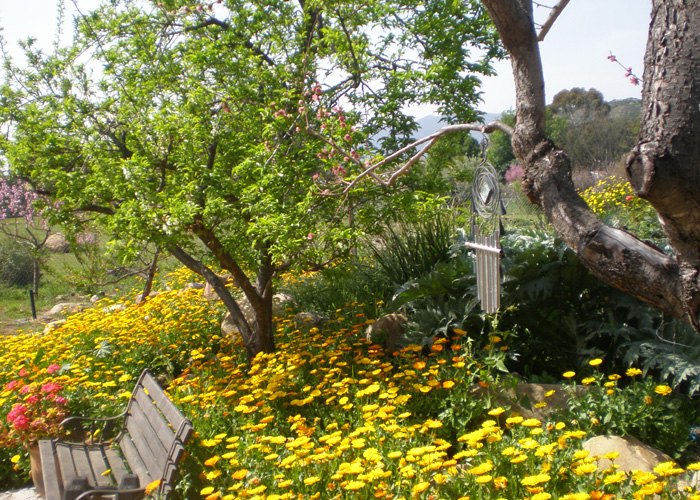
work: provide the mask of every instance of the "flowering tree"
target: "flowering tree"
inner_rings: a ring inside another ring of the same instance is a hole
[[[33,264],[33,272],[32,281],[34,294],[38,295],[40,279],[41,251],[51,233],[51,227],[41,213],[36,209],[34,204],[37,200],[38,196],[28,183],[19,181],[13,182],[4,177],[0,177],[0,233],[13,240],[29,248],[32,256]]]
[[[62,200],[52,216],[66,226],[77,212],[90,212],[102,218],[108,233],[130,243],[124,251],[134,251],[146,241],[172,254],[185,265],[205,277],[224,302],[251,355],[274,349],[272,322],[273,278],[301,260],[312,264],[349,250],[362,228],[397,212],[389,203],[371,203],[386,191],[369,185],[340,200],[317,197],[315,184],[355,175],[378,150],[368,138],[385,129],[379,148],[386,150],[404,145],[416,127],[415,120],[401,111],[404,103],[434,103],[452,120],[471,121],[477,117],[471,106],[478,98],[478,75],[490,73],[489,60],[502,54],[493,28],[478,1],[422,0],[368,2],[352,0],[323,2],[273,0],[257,1],[223,0],[202,4],[184,0],[145,1],[111,0],[94,12],[79,19],[76,45],[48,57],[28,45],[28,69],[13,68],[0,100],[0,121],[6,129],[0,145],[13,171],[31,180],[50,200]],[[231,274],[255,315],[249,324],[238,303],[215,273],[222,269]],[[413,206],[420,195],[408,189],[394,189],[403,208]],[[77,62],[86,53],[103,67],[97,77]],[[310,130],[326,130],[339,138],[332,146]],[[478,48],[484,57],[470,59],[470,47]]]

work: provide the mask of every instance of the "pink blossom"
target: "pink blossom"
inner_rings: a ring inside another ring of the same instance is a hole
[[[18,430],[23,430],[28,428],[30,420],[24,415],[20,415],[15,418],[13,422],[13,426]]]
[[[62,387],[58,384],[53,382],[51,382],[44,384],[41,388],[41,392],[49,393],[53,393],[58,392],[61,388]]]
[[[34,395],[30,395],[24,400],[29,404],[34,404],[40,401],[40,399],[38,396]]]
[[[625,200],[628,201],[628,202],[633,200],[633,196],[629,195],[627,196],[626,196]]]
[[[60,366],[56,364],[51,364],[47,369],[47,374],[52,374],[60,369]]]
[[[314,235],[310,232],[309,234],[308,232],[307,238],[308,240],[312,240],[314,237]]]
[[[27,375],[27,373],[25,369],[26,368],[21,368],[19,372],[19,376],[23,376],[22,377]]]

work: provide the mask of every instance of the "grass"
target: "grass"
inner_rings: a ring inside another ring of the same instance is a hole
[[[636,371],[610,378],[599,374],[587,380],[612,399],[598,399],[590,403],[596,411],[589,415],[584,401],[577,421],[554,418],[549,423],[517,416],[504,402],[488,397],[489,391],[475,398],[475,388],[497,388],[507,376],[496,369],[509,347],[494,333],[477,353],[472,349],[474,332],[456,331],[454,339],[438,339],[427,354],[417,346],[409,346],[389,358],[381,347],[364,341],[362,333],[368,322],[362,303],[350,302],[337,309],[322,330],[301,331],[289,317],[278,318],[278,352],[258,355],[248,369],[242,347],[219,335],[219,322],[223,312],[219,304],[204,301],[199,290],[180,288],[194,277],[181,270],[170,277],[170,288],[138,307],[128,295],[121,301],[130,306],[118,313],[103,313],[107,300],[94,309],[69,317],[65,325],[42,337],[23,334],[0,339],[0,382],[5,389],[0,398],[0,415],[6,415],[18,396],[5,385],[16,379],[25,384],[59,383],[73,413],[103,415],[119,413],[136,377],[146,365],[169,380],[169,396],[193,421],[197,433],[181,466],[178,494],[181,498],[267,500],[319,498],[386,499],[487,499],[570,500],[654,497],[700,499],[695,491],[678,491],[673,482],[684,470],[670,463],[658,467],[657,475],[629,474],[600,467],[601,457],[590,456],[581,450],[581,441],[594,433],[595,421],[624,419],[622,402],[642,411],[633,417],[642,423],[665,413],[679,396]],[[21,445],[0,449],[0,477],[8,489],[14,476],[27,477],[27,457]],[[0,436],[9,445],[13,434],[1,418]],[[570,373],[560,378],[564,384],[579,382],[584,376]],[[595,374],[599,363],[593,360],[589,368]],[[700,468],[699,463],[690,463],[688,469]]]

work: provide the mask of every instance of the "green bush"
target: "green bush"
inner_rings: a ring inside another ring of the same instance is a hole
[[[12,286],[27,286],[33,284],[34,260],[30,249],[12,240],[0,241],[0,283]]]

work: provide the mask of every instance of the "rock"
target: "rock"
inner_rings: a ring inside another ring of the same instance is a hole
[[[515,393],[508,391],[502,395],[511,400],[507,403],[511,404],[511,411],[517,412],[525,418],[534,418],[544,421],[553,413],[558,410],[568,408],[568,402],[574,392],[571,386],[552,384],[518,383],[515,389]],[[591,390],[591,386],[577,385],[575,390],[577,398],[581,398]],[[545,406],[538,406],[538,404],[545,403]],[[545,394],[552,394],[546,397]]]
[[[138,304],[142,302],[143,300],[143,293],[139,294],[135,297],[135,303]],[[149,293],[148,297],[151,298],[155,297],[160,293],[156,291],[153,291]]]
[[[210,301],[214,301],[219,299],[218,295],[212,286],[207,282],[204,286],[203,297]],[[236,282],[231,274],[225,274],[218,277],[226,286],[232,285],[237,286]]]
[[[90,297],[89,301],[94,304],[103,298],[103,295],[99,294],[95,294]]]
[[[646,444],[631,436],[626,437],[610,436],[596,436],[584,442],[582,448],[590,452],[590,457],[601,457],[598,464],[599,470],[605,470],[611,468],[612,462],[602,457],[606,454],[613,452],[619,453],[619,457],[614,460],[615,465],[618,466],[618,470],[628,472],[634,470],[638,470],[646,472],[653,472],[654,467],[664,462],[673,462],[673,459],[664,453]]]
[[[222,320],[220,328],[223,336],[232,338],[234,341],[238,341],[242,340],[239,329],[233,322],[232,317],[230,313],[226,313],[224,319]]]
[[[62,302],[55,305],[47,312],[47,315],[54,316],[62,314],[66,314],[79,311],[84,307],[81,304],[77,303]]]
[[[43,333],[44,334],[46,334],[66,323],[66,319],[60,319],[62,320],[58,320],[47,323],[44,328]]]
[[[127,306],[126,305],[121,303],[117,303],[104,308],[103,307],[103,312],[107,313],[111,313],[118,312],[125,310]]]
[[[401,336],[405,331],[405,326],[407,322],[407,318],[401,314],[389,314],[378,319],[367,327],[365,339],[369,342],[380,342],[383,333],[385,336],[384,343],[385,351],[390,354],[395,351],[397,342]]]
[[[275,294],[273,298],[272,313],[273,317],[280,317],[284,316],[286,312],[285,308],[293,298],[286,294]],[[221,331],[224,336],[231,336],[235,337],[240,335],[239,329],[234,323],[230,314],[231,313],[227,313],[224,318],[221,324]],[[255,320],[254,312],[251,303],[244,297],[240,297],[237,302],[248,324],[252,325]],[[273,329],[275,328],[273,323]]]
[[[55,233],[48,236],[44,246],[49,250],[56,253],[68,253],[70,250],[70,244],[62,233]]]
[[[313,327],[321,329],[326,319],[322,316],[315,313],[305,312],[300,312],[295,315],[292,321],[299,330],[309,330]]]
[[[280,318],[286,316],[287,308],[295,304],[294,298],[290,295],[285,293],[278,293],[273,295],[273,317]]]
[[[206,286],[202,283],[196,282],[191,282],[189,283],[188,283],[182,288],[187,289],[204,289],[205,287]]]

